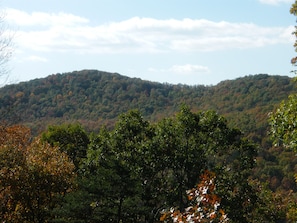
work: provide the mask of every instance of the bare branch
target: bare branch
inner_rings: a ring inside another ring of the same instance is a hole
[[[0,78],[4,80],[4,84],[3,82],[4,85],[8,78],[9,70],[7,64],[10,59],[11,59],[14,47],[13,46],[14,33],[10,30],[5,20],[6,16],[6,15],[5,11],[1,10],[0,11]]]

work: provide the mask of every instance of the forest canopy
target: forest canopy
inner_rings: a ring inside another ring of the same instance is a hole
[[[9,179],[4,178],[0,181],[3,191],[10,191],[11,197],[24,193],[24,197],[11,199],[17,203],[13,206],[2,203],[2,211],[3,221],[21,216],[20,221],[37,222],[44,221],[75,222],[79,221],[86,222],[94,221],[113,222],[157,222],[165,211],[174,208],[182,209],[190,205],[186,193],[188,189],[195,187],[204,171],[213,171],[216,175],[216,192],[220,198],[220,206],[228,215],[229,220],[239,220],[243,222],[249,222],[250,210],[257,217],[255,202],[257,201],[256,191],[251,181],[251,171],[255,165],[255,159],[258,147],[244,138],[239,130],[228,127],[226,120],[212,111],[192,113],[189,108],[184,106],[175,116],[166,118],[154,124],[144,120],[139,111],[133,110],[119,116],[114,128],[110,130],[104,128],[97,134],[86,135],[81,127],[76,125],[60,126],[52,126],[43,134],[42,141],[38,138],[31,141],[19,142],[15,134],[23,134],[20,138],[30,133],[23,127],[15,127],[3,129],[4,140],[1,145],[3,160],[10,163],[3,163],[0,171],[11,171],[15,174]],[[16,186],[12,188],[7,186],[6,181],[12,181],[18,179]],[[73,156],[72,147],[79,148],[82,155]],[[5,152],[5,148],[16,148],[14,154]],[[52,195],[57,194],[56,200],[46,196],[48,192]],[[75,189],[70,183],[75,175]],[[15,154],[19,154],[19,161],[14,160]],[[29,195],[36,198],[36,204],[26,203],[35,201]],[[26,212],[31,208],[28,216],[24,215],[22,211]],[[85,146],[80,147],[81,142],[86,142]],[[27,189],[21,187],[28,184]],[[76,141],[72,140],[75,135]],[[63,138],[56,138],[55,135]]]

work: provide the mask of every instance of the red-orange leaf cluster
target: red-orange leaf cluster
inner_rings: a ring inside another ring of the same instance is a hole
[[[185,223],[186,222],[215,222],[224,223],[228,222],[227,216],[223,210],[219,208],[221,199],[215,194],[215,174],[207,170],[200,176],[200,183],[198,183],[197,187],[187,191],[188,198],[192,205],[188,207],[182,212],[173,208],[166,212],[164,212],[160,219],[161,222]]]

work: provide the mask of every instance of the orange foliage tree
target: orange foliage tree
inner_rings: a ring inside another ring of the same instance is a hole
[[[182,212],[173,208],[168,211],[164,212],[160,219],[161,222],[170,223],[202,222],[215,222],[224,223],[228,222],[227,216],[223,210],[219,208],[221,199],[215,194],[215,174],[212,172],[206,170],[200,177],[200,183],[197,184],[197,187],[187,191],[188,199],[190,201],[191,205]]]
[[[1,126],[0,129],[0,222],[45,222],[51,208],[53,208],[56,202],[56,195],[66,193],[71,188],[74,177],[74,166],[66,154],[61,152],[58,147],[52,147],[48,144],[42,143],[39,138],[32,141],[29,128],[21,126],[15,126],[5,127]]]

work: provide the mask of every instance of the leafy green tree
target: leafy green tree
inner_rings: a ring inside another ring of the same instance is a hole
[[[270,125],[271,126],[270,133],[271,135],[275,145],[283,145],[286,147],[294,150],[297,151],[297,99],[297,95],[290,95],[287,101],[283,101],[275,112],[270,115],[270,121],[269,119]]]
[[[80,175],[78,184],[79,190],[65,196],[65,202],[59,209],[65,222],[103,221],[116,222],[155,222],[159,219],[161,210],[174,207],[181,210],[189,205],[186,190],[196,185],[200,175],[207,169],[215,172],[218,196],[222,197],[221,204],[224,210],[232,211],[228,217],[235,222],[238,218],[241,222],[248,222],[249,212],[253,210],[254,192],[250,186],[248,179],[252,172],[256,150],[255,146],[243,138],[239,130],[228,127],[226,120],[213,111],[193,113],[188,107],[184,106],[174,117],[165,118],[159,122],[152,124],[144,120],[139,111],[133,110],[120,116],[114,128],[110,131],[104,128],[96,135],[92,135],[87,153],[87,158],[79,171]],[[82,205],[74,205],[80,201]],[[82,215],[78,213],[89,213]]]
[[[275,146],[282,146],[295,152],[297,152],[297,121],[296,123],[297,118],[296,113],[297,115],[297,94],[290,94],[287,100],[282,101],[276,110],[270,114],[269,119],[270,128],[270,132],[269,132]],[[289,220],[296,218],[296,207],[292,208],[292,206],[286,213],[288,221]],[[291,7],[290,12],[292,15],[297,16],[297,1],[295,0]],[[295,40],[294,47],[297,52],[297,28],[295,25],[295,30],[292,34],[295,36]],[[291,60],[292,65],[296,66],[297,62],[297,57],[293,57]],[[297,176],[295,172],[295,180],[297,180]],[[290,204],[290,200],[285,203]],[[293,71],[296,73],[296,70]],[[277,194],[273,196],[277,196]]]
[[[159,166],[159,172],[157,176],[161,177],[159,181],[161,196],[163,196],[164,206],[168,205],[182,209],[187,206],[187,198],[184,191],[196,184],[197,180],[204,170],[208,169],[215,172],[217,176],[217,193],[222,199],[221,204],[228,214],[231,221],[249,222],[249,213],[253,208],[253,202],[256,202],[253,189],[249,184],[248,179],[251,175],[251,171],[255,164],[255,157],[257,153],[257,147],[253,144],[242,137],[242,133],[236,129],[229,128],[225,119],[214,112],[211,111],[192,113],[188,107],[182,107],[181,111],[173,118],[169,118],[165,119],[159,123],[156,128],[156,135],[153,139],[156,149],[155,148],[156,165]]]
[[[80,124],[65,124],[63,125],[53,126],[49,126],[47,131],[42,134],[42,141],[48,142],[53,146],[58,146],[62,152],[66,152],[67,154],[72,160],[77,168],[78,168],[83,158],[86,158],[86,153],[88,146],[89,142],[89,138],[87,134]]]
[[[141,181],[142,169],[141,160],[144,156],[142,147],[149,140],[146,139],[149,127],[149,123],[143,120],[138,111],[131,111],[120,116],[115,128],[111,132],[104,128],[96,135],[93,134],[90,138],[90,142],[86,160],[80,171],[80,175],[78,179],[78,190],[65,196],[65,201],[58,210],[61,219],[65,219],[65,222],[75,222],[79,221],[83,222],[90,221],[113,222],[141,222],[145,214],[141,191],[143,186]],[[80,202],[81,205],[76,204]]]
[[[275,112],[271,113],[269,121],[271,128],[270,132],[275,144],[281,144],[288,148],[292,149],[297,151],[297,129],[296,131],[297,124],[296,120],[297,116],[296,117],[297,111],[297,94],[290,94],[287,101],[282,101],[282,102]],[[291,5],[290,13],[297,17],[297,1]],[[297,57],[293,57],[291,61],[292,65],[296,65],[297,61]],[[296,38],[294,46],[296,52],[297,50],[297,38]],[[297,37],[297,28],[296,26],[293,34]]]
[[[258,202],[258,197],[255,190],[250,183],[250,179],[252,176],[252,171],[255,165],[255,159],[257,152],[257,147],[252,143],[243,138],[239,138],[230,145],[229,146],[228,150],[225,150],[225,154],[218,158],[218,163],[215,168],[216,176],[217,193],[221,198],[221,205],[228,215],[230,222],[239,222],[243,223],[252,222],[251,214],[257,208],[253,205]]]
[[[146,218],[147,212],[150,212],[146,208],[146,199],[143,199],[147,181],[146,174],[153,169],[148,167],[152,163],[150,159],[150,144],[153,133],[152,129],[148,121],[145,121],[138,110],[132,110],[124,114],[120,115],[114,129],[111,134],[113,141],[113,149],[116,160],[115,164],[116,169],[115,170],[121,181],[120,185],[121,189],[119,194],[120,202],[118,203],[123,206],[119,206],[118,213],[123,212],[123,216],[128,215],[134,215],[135,219],[141,219]],[[139,206],[133,208],[133,203],[138,201]],[[128,210],[132,210],[130,214]],[[123,207],[127,209],[125,211]]]
[[[156,181],[153,185],[157,185],[159,196],[163,197],[163,205],[168,204],[182,208],[185,207],[187,200],[186,196],[184,192],[195,184],[202,170],[206,168],[206,161],[204,149],[202,143],[201,144],[202,138],[198,135],[200,134],[199,117],[198,115],[192,113],[189,109],[185,107],[177,114],[176,118],[165,118],[156,125],[152,144],[154,149],[151,150],[156,168],[156,176],[151,180]]]

